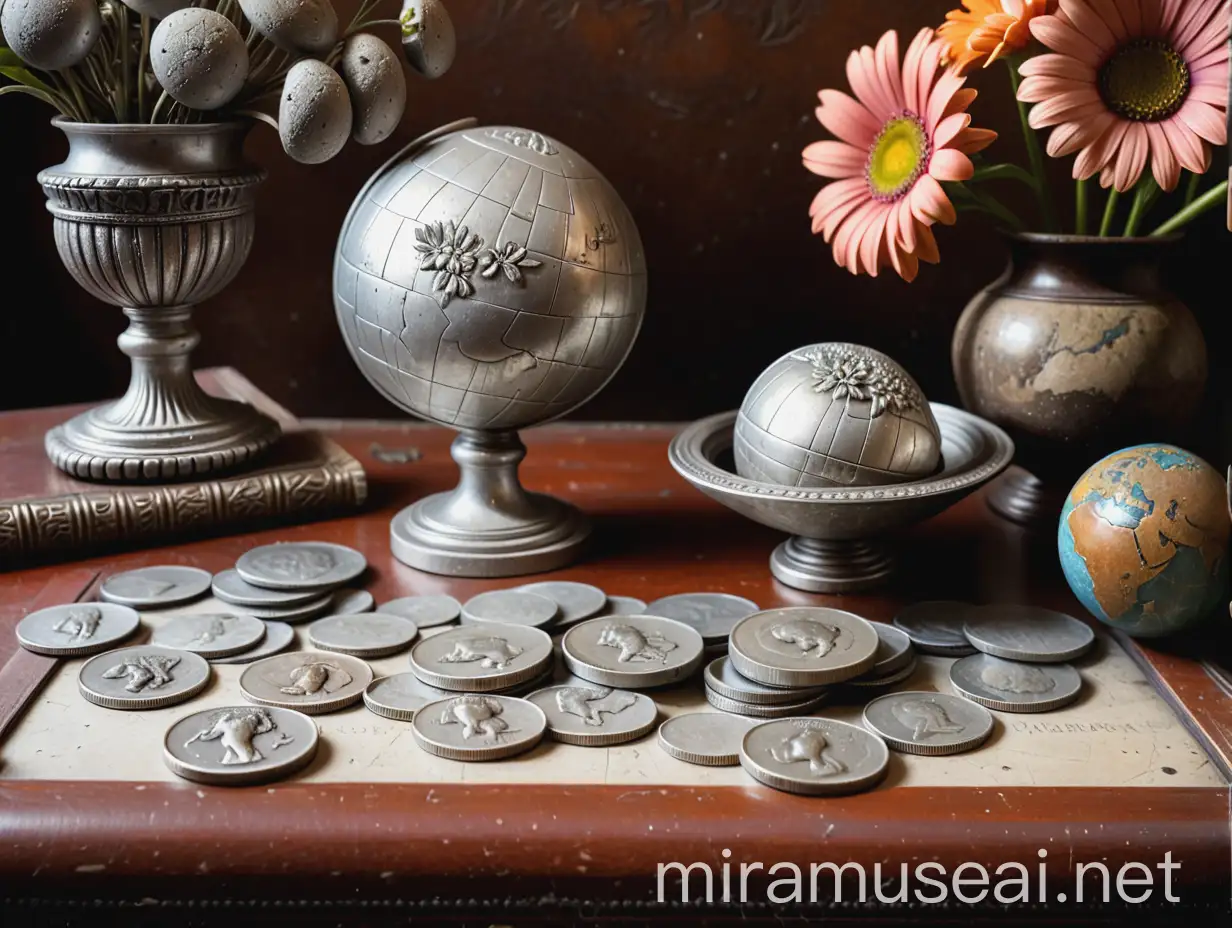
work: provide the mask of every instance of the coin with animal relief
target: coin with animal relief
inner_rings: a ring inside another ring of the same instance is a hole
[[[168,730],[164,738],[164,760],[173,773],[185,779],[210,785],[239,786],[268,782],[290,776],[310,764],[318,749],[318,735],[315,722],[300,712],[274,707],[242,705],[204,710],[179,719]]]
[[[359,701],[373,678],[371,668],[361,659],[333,652],[296,651],[273,656],[249,665],[239,677],[240,690],[246,700],[261,705],[293,709],[311,715],[328,713],[342,709]]]
[[[736,623],[761,609],[757,604],[743,597],[722,593],[703,592],[678,594],[660,598],[648,604],[644,614],[677,620],[692,627],[700,634],[707,645],[711,645],[726,641]]]
[[[885,776],[890,753],[883,740],[860,727],[831,719],[817,718],[791,718],[760,723],[748,731],[741,745],[740,762],[748,774],[760,782],[779,790],[804,795],[841,795],[864,791],[873,787]]]
[[[974,653],[974,649],[964,633],[965,620],[977,607],[967,603],[951,601],[928,601],[910,605],[901,610],[894,620],[894,625],[908,635],[916,649],[923,653],[953,656],[962,656]]]
[[[534,593],[548,598],[556,603],[559,609],[559,615],[556,621],[556,625],[569,625],[599,615],[607,609],[608,598],[604,591],[592,585],[570,581],[545,581],[520,586],[518,590]]]
[[[536,628],[544,628],[555,623],[560,614],[560,609],[555,601],[539,594],[517,590],[494,590],[473,596],[462,607],[461,619],[463,624],[486,623],[511,624]]]
[[[987,709],[969,700],[948,694],[932,692],[899,692],[875,698],[864,707],[863,720],[866,727],[885,740],[891,749],[904,753],[929,756],[951,755],[971,750],[983,744],[993,731],[994,719]]]
[[[658,743],[663,751],[678,760],[700,766],[734,766],[738,764],[742,739],[756,722],[750,718],[717,712],[694,712],[674,716],[661,723],[658,732]]]
[[[666,685],[688,677],[702,663],[704,645],[700,634],[692,628],[674,620],[650,616],[619,616],[587,620],[570,628],[560,642],[565,665],[577,676],[600,685],[630,689],[640,689]]]
[[[36,611],[23,618],[16,627],[16,636],[20,645],[31,652],[58,657],[87,656],[109,650],[135,633],[141,625],[138,613],[129,607],[115,604],[87,602],[55,606]]]
[[[286,542],[259,547],[246,552],[237,561],[236,568],[242,579],[252,585],[273,589],[308,590],[326,590],[349,583],[366,570],[366,561],[361,553],[345,546],[323,542]]]
[[[415,622],[419,629],[440,626],[458,620],[461,614],[461,605],[454,597],[446,595],[422,595],[399,598],[382,604],[379,611],[386,614],[397,615]]]
[[[185,614],[171,617],[163,624],[156,628],[151,637],[151,643],[166,647],[189,651],[207,659],[231,656],[256,647],[264,638],[266,631],[264,623],[259,619],[245,615],[211,614]]]
[[[418,679],[413,673],[405,672],[376,679],[364,690],[363,699],[366,707],[376,715],[400,721],[412,721],[416,713],[427,704],[439,701],[452,695],[450,692],[429,686]]]
[[[1036,664],[1011,661],[979,653],[954,662],[950,669],[950,682],[961,695],[981,705],[994,710],[1025,713],[1052,711],[1073,702],[1081,692],[1082,678],[1076,669],[1066,664]]]
[[[221,601],[234,605],[273,608],[287,608],[305,604],[320,597],[319,591],[311,590],[272,590],[254,586],[243,580],[234,568],[230,568],[213,576],[211,588],[214,596]]]
[[[984,606],[969,616],[964,625],[965,637],[980,651],[1000,658],[1036,663],[1057,663],[1072,660],[1086,653],[1094,645],[1095,635],[1088,625],[1068,615],[1043,608],[1019,605]]]
[[[308,627],[308,636],[314,647],[363,658],[376,658],[396,653],[408,647],[418,634],[417,626],[411,621],[397,616],[378,613],[365,613],[356,615],[338,615],[317,620]]]
[[[272,621],[265,621],[266,635],[256,647],[232,656],[212,659],[211,662],[217,664],[247,664],[284,651],[294,643],[295,633],[292,627],[287,623]]]
[[[556,741],[583,746],[598,747],[625,743],[640,738],[655,728],[658,711],[655,702],[647,695],[588,684],[551,686],[531,694],[528,699],[542,709],[546,717],[548,732]]]
[[[411,669],[419,679],[431,686],[455,692],[488,692],[507,689],[537,678],[550,669],[553,651],[551,638],[542,630],[518,625],[490,623],[462,625],[419,640],[412,648],[410,656]]]
[[[149,710],[171,706],[192,698],[207,686],[212,675],[208,661],[194,653],[148,644],[117,649],[95,656],[83,664],[78,675],[79,693],[88,701],[106,708],[124,710]]]
[[[854,614],[833,609],[816,607],[787,607],[755,613],[738,624],[731,634],[729,658],[733,667],[744,677],[766,685],[789,687],[825,686],[859,676],[873,667],[880,641],[872,624]]]
[[[412,732],[417,743],[426,752],[452,760],[478,762],[504,759],[530,750],[542,739],[546,730],[546,717],[540,708],[527,700],[492,694],[468,694],[448,698],[425,706],[417,712],[412,723]]]
[[[105,601],[138,608],[160,608],[183,603],[199,598],[209,591],[213,577],[209,571],[183,566],[151,566],[108,576],[100,585],[99,594]]]

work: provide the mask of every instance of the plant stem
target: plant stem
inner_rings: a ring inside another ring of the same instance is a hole
[[[1185,207],[1170,219],[1155,229],[1150,235],[1157,237],[1167,235],[1181,228],[1204,213],[1209,211],[1223,204],[1226,200],[1229,186],[1228,181],[1223,181]]]
[[[1023,136],[1032,172],[1037,183],[1037,195],[1046,231],[1055,232],[1059,228],[1047,178],[1043,154],[1036,131],[1030,127],[1027,105],[1018,99],[1018,93],[1020,78],[1018,71],[1019,61],[1012,56],[1006,58],[1010,79],[1012,92],[1018,109]]]
[[[1187,184],[1183,205],[1187,207],[1193,203],[1197,196],[1202,176],[1199,174],[1191,174]]]
[[[1116,211],[1120,194],[1114,187],[1109,189],[1109,193],[1102,220],[1099,232],[1099,237],[1106,237],[1109,235]]]
[[[1001,221],[1012,230],[1021,232],[1025,230],[1022,222],[1016,215],[993,196],[970,187],[963,183],[957,182],[945,185],[959,198],[963,199],[971,207]]]
[[[1141,222],[1153,204],[1159,188],[1153,177],[1149,176],[1144,176],[1137,185],[1133,202],[1123,233],[1124,237],[1132,237],[1136,235]]]
[[[145,122],[147,118],[146,111],[146,87],[145,72],[149,54],[150,38],[150,21],[148,16],[142,15],[140,19],[141,46],[138,60],[137,81],[137,122]]]
[[[1076,235],[1086,235],[1088,231],[1088,181],[1080,179],[1076,181]]]
[[[129,107],[131,99],[130,86],[130,65],[129,16],[128,7],[121,3],[115,5],[118,18],[119,61],[120,74],[117,113],[118,122],[128,123]]]
[[[164,89],[155,103],[150,116],[149,124],[156,124],[161,110],[164,104],[171,100],[169,95]]]
[[[73,69],[67,68],[61,72],[64,76],[65,81],[77,104],[80,114],[79,121],[87,122],[90,121],[90,109],[85,99],[80,83],[77,78]]]

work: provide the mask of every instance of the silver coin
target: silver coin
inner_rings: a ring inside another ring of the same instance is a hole
[[[546,717],[540,707],[524,699],[492,694],[470,694],[455,696],[426,705],[416,714],[412,724],[414,738],[421,748],[431,754],[453,760],[479,762],[504,759],[531,750],[543,737],[546,730]]]
[[[971,604],[951,601],[930,601],[910,605],[901,610],[894,620],[894,625],[908,635],[915,647],[923,653],[951,656],[961,656],[974,653],[974,649],[963,632],[965,619],[977,608]]]
[[[213,674],[205,658],[192,653],[153,645],[139,645],[114,650],[95,656],[83,664],[78,676],[79,693],[90,702],[106,708],[125,710],[149,710],[167,707],[186,701],[201,692],[208,684]]]
[[[757,722],[746,717],[716,712],[697,712],[678,715],[664,721],[658,729],[658,742],[661,748],[671,756],[684,762],[702,766],[736,766],[739,762],[741,740]]]
[[[410,656],[411,669],[420,680],[431,686],[455,692],[481,693],[507,689],[537,678],[551,668],[553,653],[551,638],[542,630],[518,625],[490,623],[463,625],[420,640],[413,646]]]
[[[243,705],[203,710],[177,720],[168,730],[164,738],[164,760],[173,773],[185,779],[210,785],[241,786],[268,782],[289,776],[309,765],[317,751],[318,735],[315,723],[300,712],[279,708]]]
[[[748,599],[730,594],[702,592],[678,594],[660,598],[648,604],[644,614],[677,620],[692,627],[700,634],[707,645],[726,641],[731,631],[737,623],[760,609],[757,604]]]
[[[239,606],[251,606],[272,608],[291,607],[305,604],[320,597],[317,591],[270,590],[252,585],[243,580],[233,567],[214,575],[211,586],[213,595],[224,602]]]
[[[722,712],[753,718],[770,719],[809,715],[825,703],[828,694],[824,694],[791,704],[773,705],[746,703],[723,696],[706,686],[705,693],[707,701],[714,707]]]
[[[27,650],[43,655],[62,657],[87,656],[107,651],[134,634],[140,626],[140,617],[136,611],[126,606],[107,603],[83,602],[45,608],[31,613],[22,619],[16,627],[16,636],[20,645]]]
[[[285,607],[237,606],[243,613],[267,621],[278,621],[291,625],[299,624],[319,617],[328,611],[333,603],[333,594],[327,594],[297,605]]]
[[[633,597],[608,595],[607,600],[607,607],[599,614],[603,616],[624,615],[639,615],[646,614],[646,601]]]
[[[580,686],[551,686],[532,693],[527,699],[541,708],[546,716],[548,733],[557,741],[581,746],[600,747],[624,743],[638,739],[653,730],[656,724],[658,712],[655,702],[647,695],[588,684]]]
[[[1069,661],[1086,653],[1095,642],[1094,632],[1088,625],[1068,615],[1039,607],[1016,605],[984,606],[966,619],[963,631],[971,644],[984,653],[1011,660],[1039,663],[1055,663]]]
[[[281,652],[287,649],[295,641],[295,632],[288,623],[273,621],[265,621],[266,633],[262,641],[253,649],[228,657],[212,659],[212,663],[221,664],[243,664],[250,663]]]
[[[755,613],[738,624],[731,634],[729,656],[732,666],[742,675],[757,682],[774,686],[797,687],[824,686],[857,677],[873,667],[880,640],[872,624],[854,614],[833,609],[816,607],[787,607]]]
[[[666,685],[688,677],[701,664],[703,657],[703,642],[699,633],[689,626],[674,620],[651,616],[620,616],[587,620],[571,627],[560,643],[565,664],[574,674],[593,683],[619,688],[640,689]]]
[[[263,659],[248,666],[240,676],[239,683],[244,698],[256,704],[281,708],[291,708],[310,715],[323,714],[343,709],[358,701],[373,678],[371,668],[361,659],[333,652],[294,651]]]
[[[415,622],[420,629],[448,624],[459,619],[461,614],[461,605],[453,596],[443,595],[424,595],[400,598],[382,604],[379,609],[382,613],[401,616]]]
[[[569,581],[545,581],[519,586],[518,590],[534,593],[548,598],[556,603],[559,609],[557,624],[561,626],[571,624],[599,615],[606,610],[608,598],[605,592],[593,585]]]
[[[879,642],[874,665],[866,674],[871,678],[879,678],[888,676],[912,663],[915,659],[914,647],[909,636],[899,628],[879,622],[873,625],[878,636]]]
[[[103,600],[114,603],[139,608],[153,608],[171,606],[197,599],[210,590],[213,577],[209,572],[198,568],[172,565],[145,567],[109,576],[100,584],[99,593]]]
[[[708,662],[703,674],[706,687],[729,699],[751,704],[768,705],[782,705],[801,702],[824,694],[826,690],[822,687],[806,688],[786,688],[766,686],[747,679],[735,670],[727,656],[722,656]]]
[[[759,782],[779,790],[803,795],[832,796],[864,791],[876,785],[885,776],[889,759],[888,747],[880,738],[857,726],[827,718],[791,718],[760,723],[745,734],[741,747],[740,762],[746,772]]]
[[[909,679],[916,671],[918,667],[918,662],[913,656],[908,664],[882,676],[875,677],[869,674],[846,681],[843,685],[866,693],[870,690],[880,689],[895,685]]]
[[[412,621],[398,616],[375,613],[366,613],[355,615],[337,615],[319,619],[308,626],[308,636],[313,647],[363,658],[378,658],[399,652],[408,647],[418,635],[418,629]]]
[[[405,672],[375,679],[364,691],[363,700],[366,707],[372,712],[383,717],[401,721],[412,721],[416,713],[427,704],[440,701],[455,694],[425,684],[412,673]]]
[[[990,735],[994,726],[994,719],[987,709],[971,701],[944,693],[907,691],[890,694],[876,698],[864,706],[863,717],[864,725],[884,740],[891,749],[904,753],[928,756],[938,756],[962,753],[980,746]]]
[[[264,621],[247,615],[215,614],[185,614],[173,616],[154,630],[150,640],[152,644],[188,651],[209,659],[231,656],[255,648],[263,639],[266,633]]]
[[[503,695],[523,698],[554,683],[554,667],[549,665],[545,671],[538,676],[519,684],[493,692],[498,695]],[[588,686],[592,684],[582,684]]]
[[[554,624],[561,613],[556,602],[543,595],[517,590],[493,590],[473,596],[462,607],[461,618],[462,624],[485,623],[498,623],[541,628]]]
[[[345,546],[324,542],[286,542],[259,547],[246,552],[237,561],[236,568],[242,579],[255,586],[281,590],[325,590],[340,586],[353,580],[366,570],[366,561],[361,553]]]
[[[985,654],[977,653],[954,662],[950,669],[950,681],[959,694],[985,707],[1000,711],[1023,713],[1045,712],[1060,708],[1074,701],[1081,692],[1082,678],[1076,669],[1067,664],[1036,664],[1011,661]]]

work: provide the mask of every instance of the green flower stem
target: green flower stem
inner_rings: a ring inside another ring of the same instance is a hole
[[[1157,237],[1167,235],[1178,230],[1201,215],[1226,203],[1229,185],[1225,180],[1182,209],[1170,219],[1155,229],[1150,235]]]
[[[1107,237],[1110,233],[1112,224],[1114,220],[1120,195],[1114,187],[1109,189],[1108,197],[1105,208],[1099,232],[1099,237]]]
[[[1076,235],[1086,235],[1088,231],[1088,210],[1089,206],[1088,193],[1088,181],[1080,179],[1076,181]]]
[[[1203,175],[1191,173],[1186,188],[1184,200],[1184,206],[1187,207],[1193,203],[1197,195]]]
[[[1009,70],[1012,93],[1018,109],[1023,136],[1027,151],[1032,173],[1035,178],[1037,186],[1037,195],[1046,231],[1056,232],[1059,228],[1047,178],[1043,153],[1037,132],[1030,126],[1027,105],[1018,99],[1020,80],[1018,71],[1019,61],[1012,56],[1005,59]]]
[[[1133,204],[1123,232],[1124,237],[1132,237],[1136,235],[1142,220],[1152,207],[1160,189],[1152,176],[1144,176],[1136,186]]]

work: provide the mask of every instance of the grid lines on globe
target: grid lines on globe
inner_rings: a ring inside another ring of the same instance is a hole
[[[519,428],[562,415],[597,392],[621,365],[640,328],[646,297],[645,261],[636,227],[621,198],[590,164],[562,144],[525,130],[479,128],[448,134],[391,167],[371,185],[344,230],[335,267],[335,301],[340,324],[362,373],[394,403],[432,421],[460,428]]]

